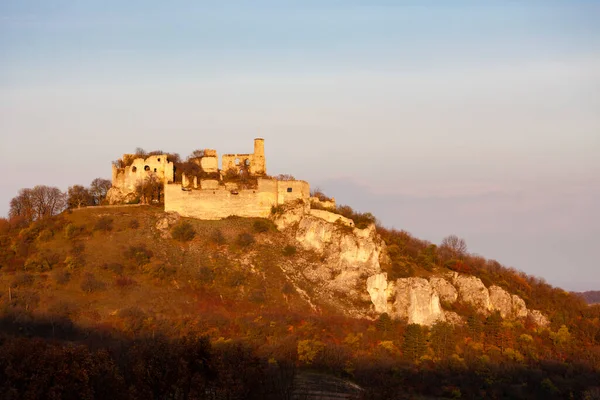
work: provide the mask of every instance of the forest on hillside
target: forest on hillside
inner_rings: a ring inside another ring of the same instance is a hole
[[[450,235],[440,246],[412,237],[408,232],[376,227],[388,247],[391,262],[386,271],[391,278],[428,274],[432,271],[454,271],[476,275],[487,285],[494,283],[522,297],[530,307],[542,310],[552,322],[544,328],[528,320],[504,320],[499,313],[484,314],[461,301],[448,307],[465,318],[462,326],[439,322],[429,328],[396,320],[383,313],[375,320],[351,318],[325,306],[311,308],[304,293],[288,281],[279,264],[319,262],[318,255],[299,248],[267,219],[230,218],[219,221],[179,220],[167,232],[156,229],[164,214],[160,206],[137,206],[106,208],[79,208],[74,198],[81,190],[61,194],[64,206],[56,206],[56,190],[39,189],[20,193],[9,218],[0,219],[0,390],[6,399],[37,398],[230,399],[292,399],[296,377],[309,371],[353,381],[363,389],[351,396],[363,399],[397,399],[431,396],[438,398],[594,399],[600,396],[600,306],[589,306],[580,298],[493,260],[469,254],[463,240]],[[361,214],[344,205],[337,212],[364,222],[373,221],[372,214]],[[40,198],[24,196],[38,192],[51,194]]]

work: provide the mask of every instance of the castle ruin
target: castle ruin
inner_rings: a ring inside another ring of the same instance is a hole
[[[267,218],[271,213],[271,208],[297,201],[309,205],[311,200],[309,183],[305,181],[276,179],[267,175],[264,147],[264,139],[258,137],[254,142],[254,152],[246,154],[223,154],[221,166],[219,170],[217,150],[207,149],[197,152],[188,161],[198,166],[191,172],[178,172],[175,164],[169,160],[169,154],[154,154],[145,158],[125,153],[119,163],[113,164],[112,175],[112,186],[108,198],[111,204],[123,203],[135,199],[137,186],[149,179],[158,180],[162,185],[165,211],[178,212],[181,216],[212,220],[225,218],[231,216]]]

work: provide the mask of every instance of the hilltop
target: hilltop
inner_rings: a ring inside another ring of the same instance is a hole
[[[371,212],[359,213],[289,175],[268,176],[263,139],[255,139],[253,154],[223,154],[221,169],[215,149],[196,150],[184,162],[176,153],[135,151],[114,162],[112,181],[96,178],[88,188],[75,184],[66,192],[42,185],[22,190],[11,202],[9,219],[0,219],[0,318],[0,391],[33,399],[51,392],[56,399],[75,393],[88,398],[190,398],[274,399],[326,395],[341,398],[411,398],[420,394],[444,398],[556,398],[594,396],[600,389],[600,306],[588,306],[581,297],[550,286],[545,281],[468,252],[467,242],[451,234],[438,245],[414,237],[410,233],[386,228]]]

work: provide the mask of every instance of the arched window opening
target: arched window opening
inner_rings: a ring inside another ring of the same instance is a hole
[[[157,168],[154,168],[154,172],[157,172]]]
[[[137,171],[137,167],[135,166],[134,165],[131,169],[131,172],[135,173]]]
[[[245,165],[248,166],[250,166],[250,160],[248,159],[245,160]]]
[[[159,158],[156,160],[159,162],[162,160]]]
[[[287,190],[288,193],[291,193],[293,191],[292,187],[288,187]]]
[[[235,158],[235,159],[234,161],[236,166],[240,164],[240,160],[239,158]]]
[[[150,168],[147,164],[144,168],[145,171],[150,171]]]

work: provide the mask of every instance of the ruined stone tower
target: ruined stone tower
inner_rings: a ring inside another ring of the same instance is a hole
[[[264,149],[264,139],[260,138],[256,138],[254,141],[254,147],[253,162],[251,166],[253,170],[251,172],[252,174],[257,175],[266,175],[266,163]]]

